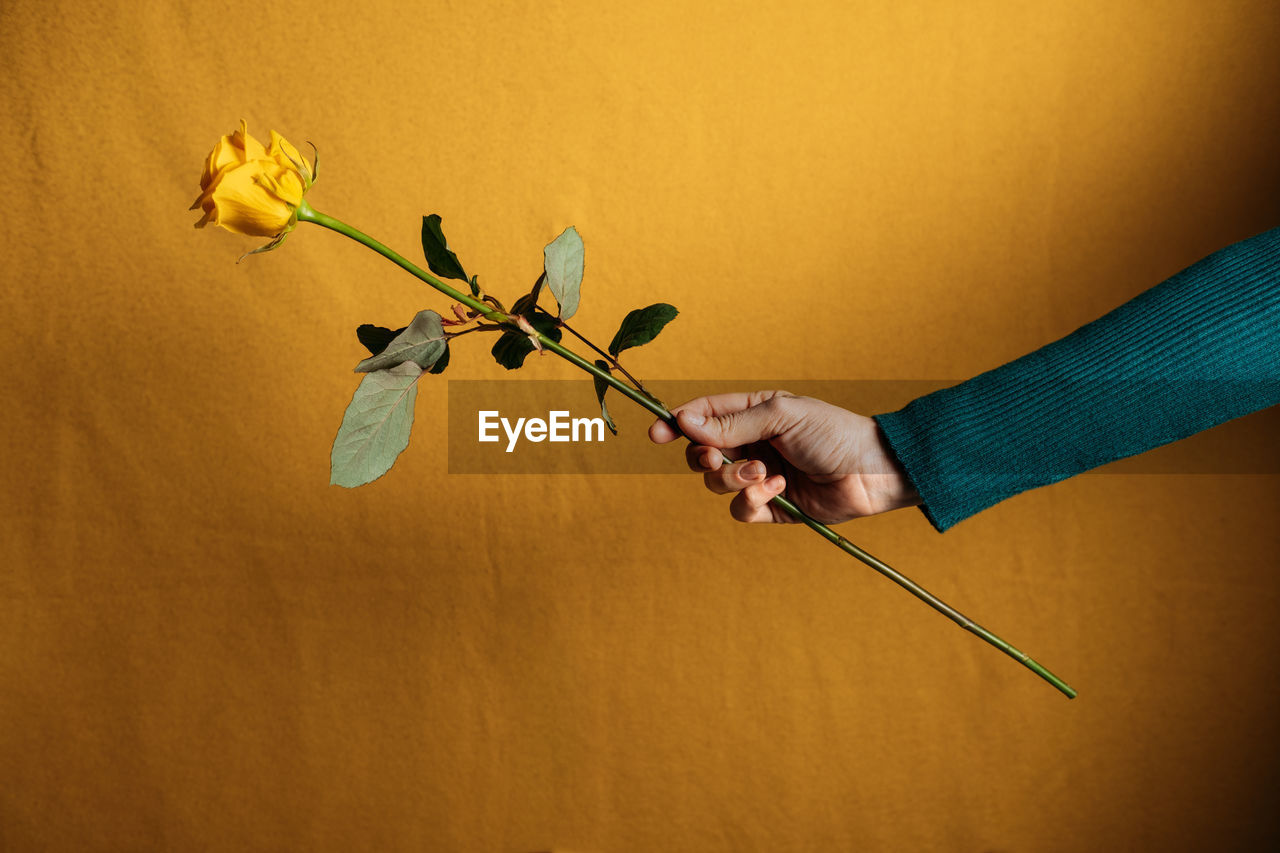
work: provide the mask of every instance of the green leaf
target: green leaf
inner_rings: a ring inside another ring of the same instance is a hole
[[[577,311],[584,266],[584,248],[582,240],[572,225],[544,249],[544,267],[547,284],[560,307],[560,316],[567,320]]]
[[[371,482],[386,473],[407,445],[413,420],[413,406],[416,399],[417,382],[423,370],[411,360],[390,369],[370,373],[363,378],[346,411],[333,445],[331,459],[331,484],[352,488]]]
[[[446,278],[468,281],[468,277],[455,254],[449,249],[441,228],[441,216],[433,214],[423,218],[422,233],[422,244],[429,268],[433,273]]]
[[[610,385],[599,377],[593,374],[593,381],[597,398],[600,405],[603,418],[605,422],[612,434],[617,435],[618,431],[605,402],[605,393],[609,389]],[[609,363],[603,360],[596,360],[594,364],[605,371],[610,373],[610,367]]]
[[[478,283],[478,276],[472,275],[469,281],[470,290],[473,297],[479,297],[481,292]]]
[[[446,345],[443,353],[428,371],[431,374],[442,374],[450,362],[450,349],[446,341]]]
[[[642,309],[633,310],[626,315],[608,348],[610,354],[616,356],[622,351],[648,343],[656,337],[666,324],[675,318],[679,312],[675,307],[665,303],[658,303]]]
[[[403,327],[394,331],[370,324],[363,324],[357,328],[356,334],[361,344],[367,348],[372,355],[377,355],[382,352],[393,339],[408,327]]]
[[[529,293],[522,296],[515,302],[512,308],[512,313],[519,314],[527,314],[536,308],[538,298],[542,287],[546,279],[545,271],[537,280]]]
[[[490,351],[499,364],[508,369],[515,369],[522,366],[526,357],[535,348],[527,333],[511,330],[503,332]],[[560,341],[562,333],[554,318],[546,314],[541,313],[532,315],[528,318],[535,329],[556,342]]]
[[[446,350],[446,339],[440,315],[433,311],[423,310],[418,313],[410,324],[403,330],[379,353],[363,360],[355,368],[356,372],[369,372],[386,369],[410,360],[423,369],[431,368]]]

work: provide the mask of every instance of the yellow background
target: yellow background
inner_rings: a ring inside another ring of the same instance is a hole
[[[149,850],[1018,851],[1246,849],[1275,839],[1280,591],[1277,476],[1089,475],[1015,498],[939,536],[915,510],[845,525],[845,533],[1044,662],[1081,690],[1074,702],[802,529],[737,526],[693,476],[448,476],[444,376],[422,385],[413,442],[388,478],[355,492],[327,486],[329,446],[355,384],[356,324],[398,325],[443,300],[355,244],[306,225],[277,252],[233,262],[260,241],[191,228],[202,158],[241,118],[321,151],[313,204],[414,255],[421,214],[441,213],[453,248],[492,291],[513,297],[539,273],[542,245],[573,223],[588,246],[581,327],[606,340],[625,310],[662,299],[683,314],[631,363],[655,380],[963,379],[1060,337],[1215,249],[1278,224],[1280,17],[1270,2],[486,3],[5,3],[0,6],[0,232],[5,360],[0,548],[0,849]],[[448,377],[504,377],[482,348],[459,345]],[[535,358],[523,377],[573,378],[571,366]],[[621,440],[643,445],[643,417],[628,412]]]

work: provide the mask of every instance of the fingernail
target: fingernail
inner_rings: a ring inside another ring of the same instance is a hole
[[[704,423],[705,419],[702,415],[693,413],[685,412],[687,413],[682,413],[687,423],[693,426],[699,426]]]
[[[740,475],[744,480],[749,480],[753,481],[764,475],[764,467],[762,463],[758,462],[751,462],[741,468]]]

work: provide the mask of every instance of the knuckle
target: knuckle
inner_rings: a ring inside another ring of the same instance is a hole
[[[775,396],[761,404],[761,408],[765,415],[769,430],[775,434],[781,433],[789,415],[793,410],[794,402],[797,398],[793,396]]]
[[[790,397],[795,395],[791,392],[784,390],[766,390],[762,391],[751,392],[748,396],[748,407],[752,407],[761,405],[773,399],[781,397]]]
[[[730,412],[725,415],[715,419],[714,423],[718,426],[718,432],[720,436],[730,435],[738,428],[741,422],[741,412]]]

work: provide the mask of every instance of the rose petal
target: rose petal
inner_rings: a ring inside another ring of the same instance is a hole
[[[268,156],[275,160],[279,165],[285,168],[291,168],[303,175],[305,184],[310,176],[310,166],[294,146],[272,129],[270,133],[270,143],[267,150]]]
[[[253,161],[223,172],[210,198],[216,209],[215,223],[236,233],[257,236],[274,236],[293,224],[294,208],[262,186],[262,161]]]
[[[240,123],[240,128],[234,135],[234,142],[243,152],[243,162],[266,158],[266,151],[261,142],[247,133],[247,123],[242,119]]]

